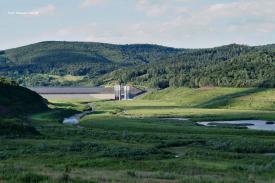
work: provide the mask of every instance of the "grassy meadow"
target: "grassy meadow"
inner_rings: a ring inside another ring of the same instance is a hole
[[[86,101],[80,100],[68,101],[60,100],[51,102],[49,106],[53,110],[28,116],[25,120],[34,128],[31,133],[9,134],[0,137],[1,142],[0,159],[0,182],[77,182],[81,183],[96,182],[162,182],[166,183],[213,182],[275,182],[275,132],[250,130],[236,127],[205,127],[196,125],[195,121],[207,120],[260,119],[275,121],[275,89],[233,88],[202,88],[198,89],[180,88],[170,88],[164,90],[151,92],[130,101]],[[79,127],[61,124],[63,118],[86,109],[89,103],[93,104],[94,112],[81,119]],[[190,118],[186,121],[180,121],[172,119],[165,119],[171,117],[177,117]]]

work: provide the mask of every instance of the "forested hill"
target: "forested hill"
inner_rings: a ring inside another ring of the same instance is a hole
[[[2,51],[0,53],[0,75],[11,77],[17,80],[20,84],[29,85],[72,85],[76,84],[85,85],[97,85],[92,81],[91,80],[122,67],[128,67],[155,62],[156,62],[164,57],[171,56],[183,51],[182,50],[155,45],[144,44],[128,45],[119,45],[99,43],[75,42],[61,42],[52,41],[48,42],[42,42],[18,48]],[[62,77],[69,74],[70,77]],[[72,77],[73,76],[83,76],[81,77]]]
[[[275,45],[258,46],[254,47],[234,44],[208,49],[180,49],[148,44],[119,45],[99,43],[77,42],[62,42],[52,41],[38,43],[18,48],[6,50],[0,52],[0,75],[10,77],[17,80],[21,84],[29,86],[66,85],[83,85],[88,86],[103,85],[117,82],[128,83],[150,87],[154,87],[163,88],[171,86],[189,86],[193,87],[210,86],[258,87],[271,87],[275,86],[275,73],[274,68],[275,58]]]
[[[176,87],[184,86],[193,87],[207,87],[211,86],[232,87],[275,87],[275,51],[269,47],[267,48],[261,47],[260,49],[256,48],[249,48],[248,50],[244,50],[239,53],[235,52],[236,56],[227,56],[219,53],[214,49],[201,55],[200,52],[195,52],[196,56],[192,53],[188,54],[184,54],[176,58],[169,60],[162,60],[157,64],[153,63],[153,64],[144,65],[133,68],[129,68],[116,71],[107,76],[103,79],[107,80],[113,78],[119,78],[120,81],[124,83],[132,82],[133,84],[144,85],[157,88]]]

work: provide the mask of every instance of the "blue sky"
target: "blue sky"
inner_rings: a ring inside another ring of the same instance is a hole
[[[194,48],[211,47],[233,43],[256,45],[275,43],[275,0],[10,0],[1,2],[0,11],[0,49],[7,49],[41,41],[53,40],[80,41],[102,42],[120,44],[143,43],[151,43],[182,48]]]

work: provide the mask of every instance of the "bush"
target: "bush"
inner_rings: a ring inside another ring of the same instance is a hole
[[[49,177],[48,176],[40,175],[32,173],[28,173],[30,172],[26,173],[19,177],[18,180],[19,181],[23,183],[38,183],[40,182],[49,180]]]

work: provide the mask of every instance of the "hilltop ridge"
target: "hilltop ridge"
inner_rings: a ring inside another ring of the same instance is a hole
[[[275,45],[252,46],[233,44],[213,48],[191,49],[185,49],[168,47],[151,44],[137,44],[121,45],[102,43],[84,42],[46,41],[11,49],[0,51],[0,76],[9,77],[16,80],[20,84],[26,86],[94,86],[110,84],[119,82],[140,85],[147,87],[160,88],[185,86],[192,87],[214,86],[239,87],[272,87],[275,85],[273,79],[275,75],[274,71],[274,55]]]

